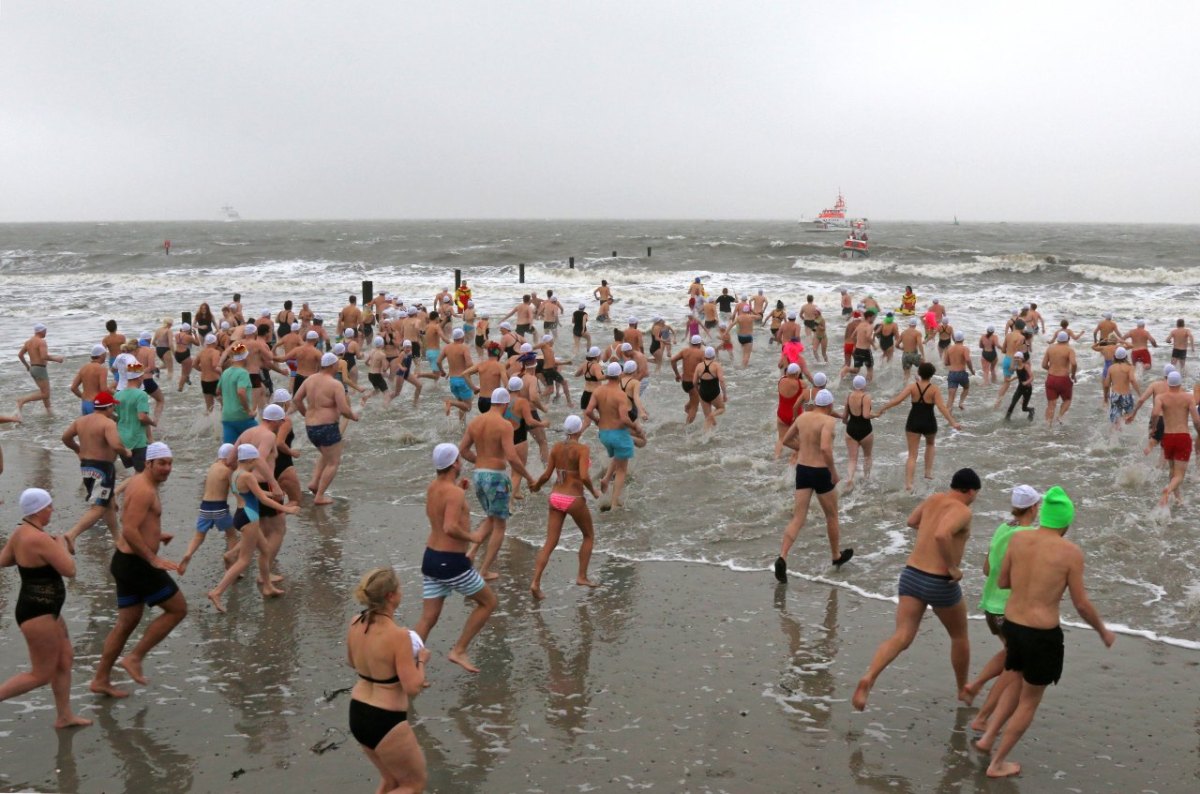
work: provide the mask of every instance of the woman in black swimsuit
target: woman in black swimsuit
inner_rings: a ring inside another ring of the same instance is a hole
[[[949,411],[940,389],[930,381],[937,369],[931,362],[924,362],[918,368],[918,377],[916,381],[906,386],[872,418],[878,418],[888,410],[902,402],[906,397],[911,398],[910,412],[905,425],[908,454],[906,465],[906,490],[912,491],[920,439],[925,438],[925,456],[924,475],[926,479],[932,479],[935,453],[935,439],[938,427],[934,412],[935,407],[942,413],[951,427],[957,430],[962,428]]]
[[[715,360],[717,351],[712,347],[705,347],[704,360],[696,368],[693,379],[697,389],[705,419],[705,427],[711,429],[716,427],[716,418],[724,412],[726,392],[722,365]]]
[[[271,402],[278,405],[283,409],[285,415],[276,434],[276,447],[275,478],[289,503],[299,503],[301,498],[301,490],[297,471],[294,465],[294,460],[300,453],[293,446],[295,435],[291,414],[292,410],[291,395],[286,389],[275,390]]]
[[[846,426],[846,440],[848,451],[848,460],[850,476],[844,487],[849,488],[853,486],[857,470],[857,463],[860,446],[863,454],[863,471],[864,479],[869,479],[872,467],[873,429],[871,418],[871,396],[865,392],[867,381],[863,376],[859,375],[853,379],[853,391],[848,395],[843,413]]]
[[[52,537],[44,529],[51,519],[53,508],[49,492],[32,487],[22,492],[19,501],[24,518],[0,552],[0,567],[17,566],[21,581],[15,612],[15,619],[29,647],[31,672],[19,673],[0,684],[0,702],[48,684],[52,688],[57,711],[56,728],[90,726],[91,721],[75,715],[70,708],[71,677],[73,650],[66,626],[60,615],[66,593],[62,577],[75,577],[76,567],[65,536]]]
[[[424,667],[431,654],[421,645],[414,650],[413,632],[396,624],[395,613],[401,601],[399,580],[392,568],[376,568],[364,575],[355,592],[355,599],[366,608],[351,623],[346,640],[348,661],[359,677],[352,690],[349,711],[349,729],[368,757],[380,771],[382,778],[380,791],[400,789],[423,791],[427,775],[424,755],[407,718],[409,700],[421,692],[425,682]]]
[[[543,428],[547,425],[535,415],[530,400],[521,395],[526,385],[520,376],[512,376],[506,384],[511,397],[511,403],[504,415],[514,426],[513,445],[523,465],[527,463],[529,450],[528,437],[531,431],[536,428]],[[512,484],[512,499],[523,499],[520,489],[522,479],[514,473]]]
[[[580,397],[580,409],[586,411],[592,394],[598,386],[602,379],[599,360],[601,352],[598,347],[593,346],[587,350],[586,359],[577,370],[576,376],[582,375],[584,380],[584,387]]]

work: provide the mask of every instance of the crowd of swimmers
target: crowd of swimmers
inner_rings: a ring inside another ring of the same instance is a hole
[[[81,407],[61,439],[78,457],[88,506],[68,531],[52,537],[53,497],[43,489],[27,488],[19,499],[22,521],[0,553],[0,566],[17,565],[21,580],[16,619],[28,643],[32,669],[0,684],[0,701],[49,683],[55,695],[58,728],[89,724],[69,709],[72,647],[60,614],[78,538],[100,521],[111,532],[118,613],[89,688],[112,698],[129,696],[110,679],[115,665],[144,686],[144,656],[185,619],[189,607],[170,573],[184,574],[211,529],[224,534],[224,574],[207,595],[214,609],[224,612],[223,596],[256,561],[256,582],[264,598],[284,596],[276,563],[291,516],[309,492],[314,506],[329,505],[350,422],[358,422],[377,394],[388,411],[408,384],[418,407],[425,381],[448,381],[442,409],[463,421],[460,441],[435,446],[425,504],[430,530],[422,563],[423,613],[412,631],[395,624],[401,583],[389,567],[366,573],[354,595],[365,608],[348,629],[348,656],[359,677],[351,697],[350,730],[382,774],[382,790],[420,790],[425,780],[424,756],[406,719],[410,699],[421,691],[430,653],[425,647],[447,597],[457,592],[474,604],[447,660],[476,673],[468,648],[498,605],[491,588],[513,501],[550,484],[546,541],[536,556],[529,593],[543,599],[542,577],[569,516],[582,534],[575,584],[596,587],[588,569],[595,536],[587,493],[605,510],[622,508],[629,461],[653,438],[642,393],[665,362],[682,388],[685,423],[703,413],[705,429],[715,430],[731,399],[724,366],[750,364],[757,335],[778,348],[776,457],[788,448],[795,471],[794,507],[773,568],[777,580],[788,582],[787,559],[815,496],[824,516],[832,564],[841,569],[855,552],[841,546],[835,440],[844,437],[849,472],[842,490],[871,475],[875,420],[907,403],[905,487],[911,492],[923,444],[925,478],[932,478],[939,415],[956,430],[974,380],[997,387],[996,410],[1011,387],[1006,419],[1019,407],[1033,421],[1036,345],[1048,331],[1035,303],[1013,311],[1000,331],[989,325],[972,350],[937,298],[920,315],[910,286],[894,311],[841,289],[842,359],[836,377],[810,369],[809,362],[829,365],[827,318],[811,294],[795,311],[763,294],[710,296],[699,277],[688,286],[682,337],[663,316],[614,324],[611,341],[595,345],[586,302],[569,311],[552,292],[528,294],[506,314],[478,313],[469,292],[441,290],[427,307],[383,292],[361,305],[352,294],[331,328],[306,304],[246,315],[238,294],[216,314],[205,303],[176,327],[172,320],[128,339],[111,320],[68,387]],[[1070,498],[1057,486],[1041,494],[1027,484],[1012,488],[1013,521],[998,528],[986,560],[983,610],[1004,647],[971,682],[960,564],[981,480],[970,468],[961,468],[946,491],[926,498],[907,519],[917,538],[900,577],[896,632],[879,647],[852,699],[861,711],[880,672],[910,644],[928,605],[949,633],[957,697],[970,704],[989,679],[998,679],[972,726],[983,732],[976,747],[993,753],[987,774],[1006,777],[1020,770],[1007,755],[1028,726],[1046,685],[1057,681],[1063,664],[1057,602],[1068,589],[1077,610],[1110,646],[1113,640],[1083,590],[1082,554],[1062,537],[1074,517]],[[1181,376],[1195,341],[1182,318],[1165,336],[1173,351],[1160,379],[1143,386],[1157,342],[1140,319],[1124,334],[1107,313],[1092,331],[1092,347],[1103,358],[1102,398],[1116,430],[1151,402],[1147,451],[1159,445],[1171,471],[1161,504],[1178,499],[1192,444],[1188,422],[1200,431],[1196,391],[1184,391]],[[207,412],[219,411],[223,444],[213,452],[190,543],[179,562],[159,556],[165,541],[158,491],[171,475],[173,453],[156,435],[170,386],[183,393],[196,378]],[[1072,402],[1079,364],[1073,344],[1084,335],[1062,320],[1041,355],[1048,427],[1062,421]],[[0,422],[20,422],[24,407],[39,401],[51,413],[50,365],[65,362],[48,349],[46,325],[38,323],[17,354],[38,389],[17,399],[17,412]],[[878,365],[891,367],[897,351],[904,381],[899,393],[877,405],[868,391]],[[316,456],[304,490],[297,470],[296,413]],[[594,479],[590,447],[582,439],[593,424],[608,459]],[[614,292],[606,281],[594,291],[599,321],[611,321]],[[547,444],[551,405],[568,405],[559,443]],[[128,653],[121,654],[148,606],[162,610]],[[569,318],[575,364],[558,353],[559,329]],[[578,413],[564,371],[569,366],[579,380]],[[537,477],[528,468],[531,441],[544,465]],[[839,407],[833,392],[844,378],[851,388]],[[934,380],[938,364],[946,368],[946,395]],[[472,526],[470,490],[484,519]],[[119,480],[116,461],[133,475]]]

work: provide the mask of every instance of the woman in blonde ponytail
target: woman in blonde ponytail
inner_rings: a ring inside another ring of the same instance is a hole
[[[356,671],[359,679],[353,688],[349,714],[350,731],[382,775],[380,791],[423,792],[426,780],[425,758],[407,718],[410,699],[420,692],[425,683],[424,668],[430,654],[409,630],[396,624],[395,613],[401,601],[400,584],[396,573],[389,567],[380,567],[365,573],[355,591],[355,599],[365,608],[351,623],[347,638],[348,662]]]

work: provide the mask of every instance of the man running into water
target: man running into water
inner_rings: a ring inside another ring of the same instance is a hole
[[[1131,348],[1130,355],[1130,361],[1136,367],[1151,368],[1152,360],[1149,347],[1158,347],[1157,341],[1145,328],[1146,322],[1143,318],[1136,321],[1136,328],[1125,334],[1122,341],[1128,342]]]
[[[606,321],[610,319],[609,312],[614,299],[610,288],[607,281],[602,279],[600,286],[594,290],[593,297],[599,302],[598,312],[596,318],[597,321]]]
[[[1047,347],[1041,367],[1048,371],[1045,383],[1047,401],[1046,420],[1048,427],[1054,424],[1056,404],[1060,398],[1063,404],[1057,418],[1060,422],[1070,406],[1077,372],[1076,354],[1069,344],[1069,335],[1064,331],[1059,331],[1056,337],[1056,344]]]
[[[47,362],[63,363],[64,359],[60,356],[49,355],[46,340],[47,327],[43,324],[39,322],[33,326],[33,334],[22,346],[18,352],[17,356],[36,384],[38,391],[18,398],[16,402],[17,415],[20,416],[22,407],[31,402],[41,401],[45,408],[47,415],[52,415],[50,394],[50,383],[47,370]]]
[[[1192,452],[1192,438],[1187,424],[1190,419],[1194,428],[1200,433],[1200,415],[1197,411],[1196,401],[1192,394],[1182,389],[1182,375],[1176,370],[1167,375],[1167,391],[1156,395],[1150,424],[1154,426],[1160,416],[1163,421],[1163,433],[1161,444],[1164,459],[1170,464],[1170,481],[1163,491],[1158,505],[1163,508],[1168,507],[1170,497],[1174,494],[1177,504],[1182,504],[1180,490]],[[1132,413],[1126,421],[1132,421]]]
[[[814,400],[815,407],[799,416],[776,445],[775,454],[776,459],[786,446],[796,450],[795,485],[793,515],[784,532],[780,553],[774,564],[775,578],[782,583],[787,583],[787,555],[806,519],[814,492],[826,519],[826,531],[831,550],[833,566],[838,569],[853,557],[853,548],[839,550],[840,533],[836,485],[839,479],[833,452],[834,429],[839,424],[832,414],[833,395],[828,389],[820,389]]]
[[[1126,348],[1118,346],[1114,352],[1114,361],[1105,374],[1103,380],[1104,388],[1108,391],[1109,419],[1113,429],[1119,429],[1124,418],[1132,413],[1134,408],[1134,392],[1140,395],[1142,390],[1134,368],[1129,362]]]
[[[103,518],[114,540],[118,537],[117,509],[115,503],[116,472],[115,463],[118,456],[131,457],[131,452],[122,442],[114,416],[115,399],[107,392],[100,392],[94,398],[94,413],[76,419],[62,434],[61,441],[78,456],[87,500],[89,507],[66,535],[68,546],[74,553],[74,543],[81,534]]]
[[[344,443],[339,423],[341,416],[356,422],[360,416],[351,408],[344,386],[332,377],[341,360],[333,353],[324,353],[320,361],[321,370],[304,381],[293,397],[295,408],[305,419],[305,428],[308,439],[318,449],[319,457],[307,488],[314,494],[314,505],[327,505],[333,502],[327,491],[338,471],[342,458]]]
[[[914,640],[927,606],[932,608],[951,639],[951,662],[955,676],[958,699],[969,704],[972,699],[966,691],[970,652],[966,611],[959,582],[962,578],[961,561],[970,530],[972,515],[971,507],[982,487],[981,479],[971,468],[955,471],[947,492],[933,494],[921,503],[909,517],[907,525],[917,530],[916,541],[899,578],[896,628],[893,634],[878,647],[867,671],[858,684],[852,699],[852,706],[860,712],[865,708],[872,688],[879,676]]]
[[[485,624],[498,604],[495,594],[473,567],[466,553],[469,545],[484,542],[490,530],[483,526],[475,533],[470,533],[470,515],[465,496],[469,484],[465,478],[460,479],[461,461],[459,450],[454,444],[438,444],[433,453],[435,477],[426,492],[426,512],[430,528],[421,568],[424,579],[422,616],[413,629],[425,642],[438,621],[446,598],[456,591],[475,604],[457,641],[446,657],[471,673],[480,672],[467,655],[468,646]]]
[[[1182,375],[1185,367],[1187,354],[1195,351],[1195,343],[1192,333],[1185,325],[1185,319],[1181,318],[1176,320],[1176,327],[1168,333],[1167,340],[1172,344],[1172,355],[1171,362]]]
[[[705,361],[705,349],[702,344],[703,341],[699,335],[693,335],[690,340],[690,345],[680,350],[672,356],[669,363],[674,373],[676,381],[681,383],[682,389],[688,396],[687,402],[685,406],[685,424],[689,424],[695,419],[699,406],[699,394],[695,387],[693,379],[696,368]],[[682,375],[679,369],[682,363]]]
[[[512,493],[512,482],[507,470],[510,466],[515,473],[529,482],[533,481],[520,459],[513,441],[514,427],[506,417],[511,401],[511,394],[501,385],[492,391],[487,412],[473,419],[468,425],[459,446],[462,457],[475,465],[474,480],[476,495],[485,513],[485,518],[477,530],[476,549],[486,541],[488,545],[479,574],[486,580],[498,579],[500,575],[491,570],[505,537],[507,520],[510,516],[510,501]]]
[[[908,320],[907,328],[901,333],[897,346],[901,352],[901,363],[904,375],[904,384],[908,383],[912,369],[919,366],[923,361],[924,349],[924,340],[922,332],[918,327],[918,319],[913,317]]]
[[[1006,643],[1005,671],[1000,683],[1006,685],[987,729],[974,746],[987,754],[999,734],[1004,733],[985,773],[992,779],[1020,774],[1021,766],[1007,757],[1029,727],[1047,687],[1060,681],[1064,658],[1064,639],[1060,624],[1059,606],[1064,592],[1068,590],[1079,616],[1098,633],[1107,648],[1116,640],[1089,599],[1083,581],[1084,563],[1082,551],[1063,537],[1074,519],[1074,505],[1060,486],[1050,488],[1043,498],[1038,528],[1012,535],[997,584],[1002,588],[1012,588],[1005,607],[1002,630]]]
[[[116,623],[105,639],[100,660],[90,687],[92,692],[122,699],[131,693],[112,686],[111,671],[129,638],[141,621],[145,607],[160,607],[164,612],[152,621],[133,650],[118,662],[138,685],[147,685],[142,666],[145,656],[167,636],[187,615],[187,602],[167,572],[179,570],[177,564],[158,555],[159,547],[173,538],[171,534],[162,532],[162,507],[159,490],[172,473],[173,454],[166,444],[158,442],[146,448],[146,469],[132,478],[125,489],[121,532],[117,539],[110,570],[116,582],[118,614]]]
[[[962,393],[958,407],[962,411],[970,386],[970,376],[974,375],[975,371],[969,350],[964,343],[965,334],[960,330],[953,333],[953,343],[943,354],[943,362],[947,367],[948,398],[947,403],[948,407],[953,410],[956,391],[961,387]]]

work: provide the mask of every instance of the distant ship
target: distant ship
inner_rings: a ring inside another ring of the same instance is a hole
[[[841,231],[851,229],[862,229],[866,227],[867,218],[852,219],[847,216],[845,200],[839,188],[838,195],[833,207],[823,209],[813,221],[808,222],[808,230],[816,232],[835,231]]]
[[[227,204],[222,206],[221,211],[226,222],[233,222],[241,220],[241,216],[232,205]]]

